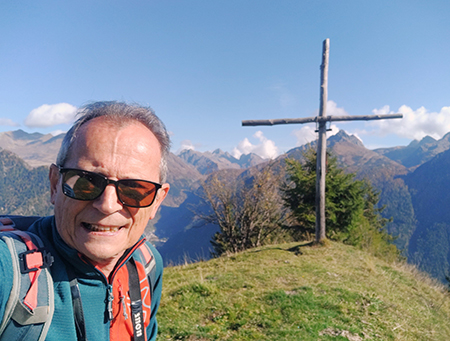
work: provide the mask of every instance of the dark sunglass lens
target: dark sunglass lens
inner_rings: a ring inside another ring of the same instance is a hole
[[[142,207],[149,206],[152,204],[156,194],[157,187],[153,183],[145,181],[135,180],[119,180],[118,185],[118,192],[120,200],[126,205],[136,207]]]
[[[72,198],[80,200],[92,200],[98,197],[102,192],[106,184],[104,179],[100,176],[94,173],[78,170],[68,170],[64,175],[64,183],[63,188],[66,195]]]

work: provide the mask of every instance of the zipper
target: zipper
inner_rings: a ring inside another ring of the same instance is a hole
[[[119,299],[122,306],[123,314],[123,315],[126,321],[128,318],[127,310],[126,308],[126,304],[125,300],[126,296],[123,289],[122,285],[119,280],[118,282],[119,284]]]
[[[108,284],[107,290],[108,296],[107,301],[108,299],[107,308],[109,321],[113,320],[113,309],[112,304],[114,299],[113,292],[113,288],[111,284]]]
[[[142,238],[142,239],[138,241],[128,253],[128,255],[122,259],[122,260],[115,268],[115,269],[110,277],[110,281],[103,275],[108,283],[107,292],[108,295],[107,310],[109,322],[113,320],[113,309],[112,304],[114,299],[113,290],[113,286],[114,278],[119,269],[129,260],[134,251],[140,247],[144,242],[145,244],[145,238]],[[123,303],[124,305],[124,300]]]

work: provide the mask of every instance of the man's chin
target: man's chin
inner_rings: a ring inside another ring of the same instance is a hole
[[[110,265],[115,266],[119,258],[123,255],[124,251],[127,247],[121,244],[116,243],[111,245],[105,245],[105,243],[98,244],[96,243],[90,243],[84,246],[81,253],[87,258],[88,258],[93,265],[97,267],[109,266]]]

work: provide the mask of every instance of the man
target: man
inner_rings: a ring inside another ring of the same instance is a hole
[[[145,336],[147,340],[155,340],[157,331],[156,313],[160,300],[162,281],[162,261],[158,252],[141,237],[149,220],[154,218],[159,207],[169,191],[169,184],[165,183],[167,169],[166,160],[170,146],[169,137],[163,124],[149,108],[114,102],[97,102],[82,108],[79,119],[65,136],[55,164],[50,167],[51,201],[54,206],[54,216],[41,218],[28,229],[43,240],[45,247],[55,258],[50,270],[54,285],[55,309],[46,340],[137,340]],[[3,314],[12,284],[11,257],[4,244],[0,242],[0,319]],[[149,283],[145,267],[135,255],[144,245],[150,250],[156,263],[155,283]],[[142,302],[141,316],[136,315],[132,301],[132,286],[136,286]],[[133,284],[132,275],[140,277]],[[145,333],[141,325],[143,320]]]

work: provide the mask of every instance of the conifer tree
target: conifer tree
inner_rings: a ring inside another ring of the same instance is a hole
[[[327,238],[344,242],[353,245],[358,245],[366,249],[374,249],[373,253],[390,254],[389,258],[398,256],[398,250],[390,243],[394,240],[385,230],[385,226],[389,220],[384,218],[380,214],[385,207],[377,207],[379,199],[379,192],[374,189],[368,181],[355,179],[355,174],[346,172],[337,166],[337,159],[327,154],[326,191],[326,216]],[[285,206],[291,210],[291,218],[288,228],[295,239],[302,239],[315,234],[316,153],[313,149],[308,149],[304,154],[304,163],[290,158],[286,160],[286,167],[287,179],[282,188],[283,198]]]

